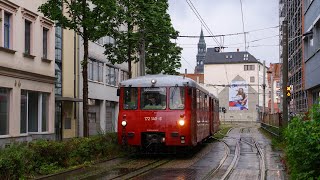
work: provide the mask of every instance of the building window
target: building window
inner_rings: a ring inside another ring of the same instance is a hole
[[[96,123],[96,113],[94,112],[88,112],[88,115],[89,123]]]
[[[104,36],[106,37],[103,37],[97,40],[96,43],[102,46],[108,44],[114,44],[114,39],[108,36]]]
[[[66,118],[64,121],[64,129],[72,129],[71,118]]]
[[[249,58],[248,54],[244,54],[244,58],[242,59],[247,60],[248,60],[248,56]]]
[[[27,133],[27,129],[28,125],[27,127],[28,117],[28,94],[26,90],[21,90],[21,102],[20,109],[21,107],[20,112],[21,110],[20,117],[20,133],[22,134]]]
[[[62,61],[62,28],[60,26],[56,26],[55,29],[55,59],[57,63],[57,61],[60,62]]]
[[[280,90],[277,90],[276,92],[276,96],[278,96],[279,98],[280,94]]]
[[[38,109],[38,103],[39,96],[38,92],[28,92],[28,131],[31,132],[38,132],[38,114],[39,116]]]
[[[276,88],[280,88],[280,82],[278,81],[276,81]]]
[[[60,26],[56,26],[55,29],[55,75],[56,79],[55,84],[55,94],[59,96],[62,96],[62,29]]]
[[[57,63],[56,61],[55,66],[55,79],[56,77],[55,86],[55,94],[59,96],[62,96],[62,70],[61,63]]]
[[[4,14],[4,48],[8,48],[9,50],[10,46],[11,28],[11,14],[10,14],[6,12]]]
[[[117,86],[118,79],[119,69],[113,67],[107,66],[106,69],[106,84],[110,85]]]
[[[32,91],[22,91],[23,95],[28,97],[27,98],[27,108],[26,106],[27,111],[25,115],[28,119],[26,120],[28,125],[27,124],[28,130],[27,128],[26,132],[47,132],[48,130],[48,119],[49,99],[49,95],[48,93],[44,93]],[[23,126],[20,131],[24,131]]]
[[[93,63],[90,59],[88,62],[88,78],[89,80],[93,80]]]
[[[255,69],[255,65],[244,65],[244,71],[254,71]]]
[[[309,40],[309,44],[311,48],[313,45],[313,36],[310,36]]]
[[[228,56],[231,58],[229,59],[232,59],[232,55]]]
[[[226,55],[226,59],[230,58],[228,57],[230,56]]]
[[[5,88],[0,87],[0,135],[6,135],[8,134],[9,124],[9,112],[10,94],[10,90],[11,89]]]
[[[103,82],[103,68],[104,64],[101,62],[97,61],[89,60],[88,65],[88,79],[93,81],[102,82]]]
[[[25,21],[25,53],[27,54],[31,54],[31,22],[26,20]]]
[[[122,81],[127,80],[129,76],[128,77],[128,72],[122,71],[121,72],[121,76],[120,80]]]
[[[47,59],[48,57],[48,32],[49,30],[45,28],[43,28],[43,58]]]
[[[255,82],[255,77],[253,76],[250,77],[250,81],[251,83]]]

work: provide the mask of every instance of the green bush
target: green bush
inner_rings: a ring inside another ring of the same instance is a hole
[[[33,152],[28,149],[27,146],[23,145],[14,144],[10,146],[12,147],[6,148],[0,151],[0,179],[19,179],[20,177],[24,177],[25,174],[29,174],[32,170],[32,162],[30,158],[31,157]]]
[[[285,138],[286,146],[285,150],[292,178],[295,179],[315,179],[320,176],[320,111],[319,113],[320,107],[319,105],[315,105],[309,112],[309,116],[307,121],[304,121],[304,117],[300,116],[294,117],[286,129],[284,134]]]
[[[66,149],[66,143],[64,142],[51,141],[41,140],[30,142],[29,147],[33,152],[32,160],[33,158],[35,172],[41,174],[46,174],[51,173],[57,170],[68,166],[68,153],[69,153]]]
[[[17,179],[32,175],[40,175],[53,173],[66,168],[77,165],[85,164],[102,159],[118,156],[121,151],[120,146],[117,145],[117,138],[116,133],[111,133],[109,134],[93,136],[88,138],[76,138],[63,142],[40,140],[29,143],[28,145],[24,144],[15,144],[8,148],[0,149],[0,179]]]

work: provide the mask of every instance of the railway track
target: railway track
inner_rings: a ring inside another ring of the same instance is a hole
[[[225,155],[220,162],[220,164],[214,169],[209,172],[203,179],[207,180],[208,179],[223,179],[221,180],[230,179],[239,179],[238,174],[234,171],[237,169],[238,163],[240,158],[246,158],[245,156],[241,156],[241,152],[246,150],[244,149],[246,148],[240,148],[246,146],[250,146],[254,155],[255,151],[257,155],[259,160],[259,179],[264,180],[265,178],[265,162],[264,158],[265,156],[263,151],[259,144],[255,139],[254,137],[241,137],[243,133],[251,134],[251,128],[240,128],[239,133],[240,131],[240,136],[238,137],[233,137],[229,135],[230,130],[236,129],[238,128],[233,128],[228,131],[226,138],[219,140],[220,142],[224,143],[225,151],[226,151]],[[232,148],[234,153],[230,153]]]
[[[97,171],[90,175],[88,174],[84,177],[78,177],[75,179],[104,179],[117,180],[132,179],[141,175],[145,173],[147,173],[173,160],[171,159],[160,159],[148,160],[134,159],[118,165],[108,170],[104,169],[100,171],[102,172]]]

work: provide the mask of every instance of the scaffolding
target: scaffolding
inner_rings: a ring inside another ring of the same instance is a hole
[[[279,9],[280,28],[284,20],[288,20],[288,81],[289,85],[293,85],[293,90],[290,103],[288,106],[289,108],[289,112],[294,113],[301,113],[307,111],[307,93],[304,88],[304,73],[303,50],[303,42],[302,38],[303,30],[303,11],[302,7],[303,0],[279,0],[279,4],[280,10]],[[280,62],[283,63],[282,54],[282,46],[280,46]],[[281,28],[280,29],[280,44],[282,44],[282,35],[283,33]]]

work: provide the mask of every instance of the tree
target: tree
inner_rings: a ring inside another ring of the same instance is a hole
[[[83,125],[84,127],[83,134],[86,138],[89,136],[88,129],[88,75],[87,71],[88,57],[88,53],[89,41],[95,41],[100,38],[107,35],[115,34],[116,29],[113,27],[119,27],[114,20],[118,10],[118,6],[115,0],[48,0],[38,8],[44,15],[52,20],[56,21],[57,24],[63,28],[65,28],[73,30],[83,39],[84,53],[83,59],[81,63],[82,68],[83,84]],[[65,11],[67,13],[63,13],[62,6]]]
[[[172,40],[178,38],[178,33],[172,26],[170,16],[167,12],[168,6],[167,0],[157,0],[153,6],[149,6],[149,12],[143,16],[149,17],[145,19],[144,28],[145,34],[144,38],[146,43],[146,65],[148,74],[156,74],[160,73],[171,74],[178,74],[175,70],[181,67],[180,59],[182,58],[180,56],[182,48],[178,47],[176,43],[172,42]]]
[[[181,67],[180,58],[181,48],[177,47],[176,43],[171,42],[171,39],[177,39],[178,33],[172,26],[169,14],[167,14],[168,4],[167,0],[119,0],[120,3],[124,13],[119,13],[117,20],[119,24],[123,24],[127,26],[127,31],[120,31],[113,35],[116,43],[114,44],[105,44],[105,53],[110,61],[113,63],[119,63],[128,62],[128,67],[130,76],[131,78],[131,62],[138,62],[137,52],[141,51],[142,44],[145,46],[145,57],[147,69],[147,73],[151,74],[155,74],[163,72],[167,74],[177,74],[176,69]]]
[[[134,27],[137,26],[137,16],[139,12],[138,6],[141,0],[117,0],[119,7],[119,11],[115,20],[119,24],[126,26],[127,30],[121,30],[115,31],[113,35],[110,36],[115,40],[115,44],[105,44],[105,53],[110,61],[114,64],[117,63],[122,64],[120,63],[127,62],[128,64],[129,78],[133,77],[132,76],[132,72],[131,63],[132,61],[137,62],[138,60],[137,56],[134,56],[134,52],[137,52],[138,48],[138,32],[134,31]]]

